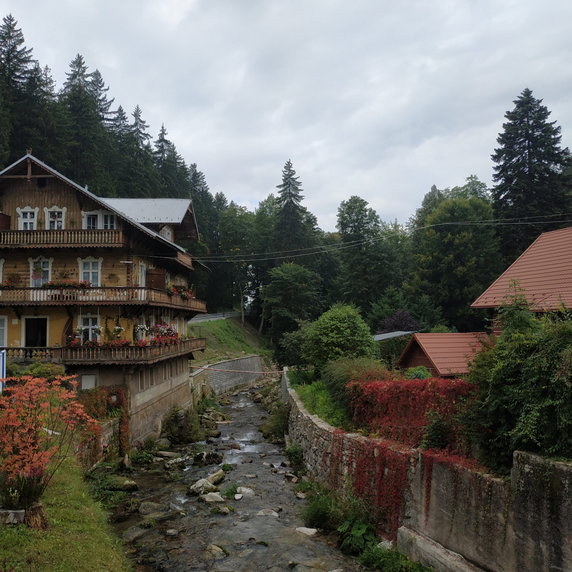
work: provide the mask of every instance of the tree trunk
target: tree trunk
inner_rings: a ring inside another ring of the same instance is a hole
[[[39,530],[43,530],[47,529],[49,525],[46,513],[43,504],[39,503],[35,503],[25,510],[24,522],[28,527]]]

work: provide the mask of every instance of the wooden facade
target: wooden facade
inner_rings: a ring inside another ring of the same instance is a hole
[[[123,384],[133,396],[152,388],[153,401],[162,397],[162,386],[166,392],[188,380],[188,361],[196,351],[204,349],[204,339],[188,339],[188,320],[198,313],[206,311],[205,303],[194,296],[193,273],[195,262],[192,255],[179,246],[129,218],[94,195],[29,154],[0,172],[0,347],[7,350],[8,360],[20,363],[47,361],[64,364],[67,372],[78,375],[82,388],[87,389],[100,385]],[[139,410],[145,402],[145,395],[138,395],[137,402]]]

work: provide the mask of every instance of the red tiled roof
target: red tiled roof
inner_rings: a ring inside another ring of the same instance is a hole
[[[415,333],[400,357],[398,364],[403,366],[406,362],[407,356],[418,346],[428,359],[435,373],[440,376],[455,375],[460,375],[468,373],[468,366],[474,355],[481,347],[481,341],[487,340],[487,334],[483,332],[471,332],[467,333]]]
[[[471,307],[476,308],[484,308],[497,307],[503,303],[509,295],[515,293],[514,281],[518,292],[524,295],[533,310],[540,311],[558,310],[562,307],[572,308],[572,227],[562,229],[541,234],[513,264],[474,301]]]

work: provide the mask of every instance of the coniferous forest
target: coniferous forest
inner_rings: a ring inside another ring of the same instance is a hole
[[[517,94],[507,115],[495,149],[491,149],[492,189],[470,173],[460,186],[438,190],[429,180],[427,193],[406,224],[383,220],[359,195],[359,187],[339,205],[336,232],[325,232],[318,227],[316,216],[304,206],[304,197],[313,191],[304,187],[303,176],[286,156],[282,173],[276,172],[276,190],[251,211],[210,190],[205,177],[197,165],[180,155],[163,124],[154,140],[141,108],[126,110],[113,98],[99,70],[93,70],[80,54],[72,58],[63,86],[56,86],[48,67],[40,65],[13,15],[7,15],[0,24],[0,168],[6,167],[30,149],[36,157],[101,197],[153,197],[192,198],[200,233],[199,244],[187,245],[205,267],[196,273],[197,296],[207,301],[209,311],[233,308],[244,310],[246,317],[272,340],[280,363],[293,361],[286,347],[279,343],[286,333],[297,331],[301,323],[313,320],[338,301],[356,306],[374,333],[395,330],[469,331],[488,327],[483,312],[469,309],[471,303],[541,232],[567,226],[572,222],[572,170],[569,150],[561,145],[561,130],[545,105],[527,87]]]

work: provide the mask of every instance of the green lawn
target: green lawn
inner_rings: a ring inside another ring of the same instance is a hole
[[[68,459],[56,474],[44,496],[43,501],[50,525],[46,531],[32,530],[23,525],[10,525],[0,526],[0,572],[20,571],[24,572],[111,571],[128,571],[133,570],[124,554],[124,548],[121,542],[113,533],[106,520],[106,515],[102,508],[90,497],[80,469],[74,461]]]
[[[272,352],[264,343],[264,339],[249,325],[242,326],[239,320],[233,318],[201,322],[190,329],[193,336],[206,338],[206,349],[203,353],[195,351],[195,358],[192,363],[194,366],[206,364],[227,359],[231,359],[247,355],[256,354],[269,359]]]

